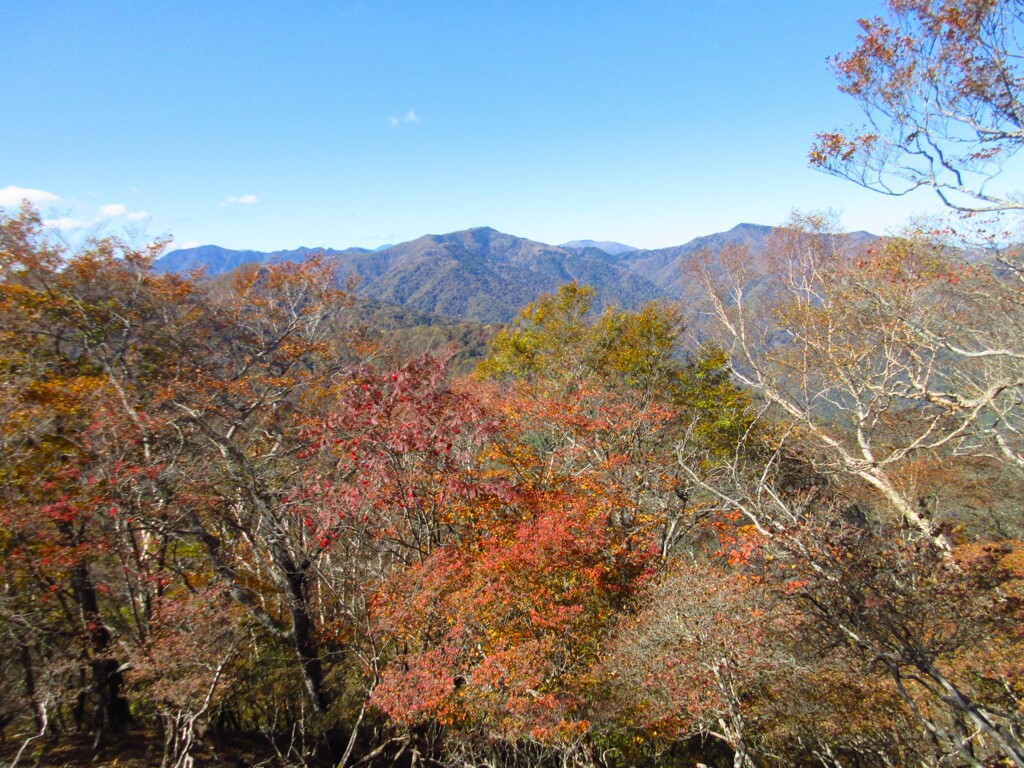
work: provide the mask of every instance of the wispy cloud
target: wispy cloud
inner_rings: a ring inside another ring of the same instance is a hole
[[[98,210],[101,217],[106,218],[116,218],[126,215],[128,209],[122,204],[116,203],[112,203],[101,206]]]
[[[252,205],[256,204],[260,201],[257,196],[253,194],[245,194],[238,196],[229,196],[225,201],[221,203],[222,206],[239,205]]]
[[[43,190],[27,188],[23,188],[11,185],[0,190],[0,206],[7,207],[19,206],[23,200],[28,200],[37,205],[41,205],[55,202],[60,199],[58,195]]]
[[[130,211],[124,204],[118,203],[110,203],[98,207],[98,215],[101,220],[107,220],[119,218],[124,218],[129,221],[141,221],[149,216],[148,212],[144,211]]]
[[[84,228],[91,225],[92,223],[70,217],[60,217],[51,219],[44,219],[43,224],[47,227],[61,231],[65,231]]]
[[[392,116],[388,118],[389,124],[393,127],[397,127],[402,124],[412,123],[415,124],[422,122],[414,110],[410,110],[402,116]]]
[[[149,213],[145,211],[130,211],[128,207],[121,203],[108,203],[95,208],[95,213],[90,216],[81,217],[80,206],[71,206],[72,210],[64,211],[50,210],[51,214],[62,213],[68,214],[44,219],[44,225],[60,231],[66,231],[94,227],[115,219],[123,219],[134,222],[149,218]],[[14,207],[20,205],[24,199],[38,206],[48,206],[61,200],[58,195],[44,190],[18,187],[12,185],[0,190],[0,207]],[[80,215],[69,215],[76,213]]]

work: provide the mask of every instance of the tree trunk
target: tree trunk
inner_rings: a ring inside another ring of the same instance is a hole
[[[109,733],[122,733],[131,722],[129,702],[123,694],[124,678],[119,662],[107,655],[111,639],[110,632],[103,623],[100,616],[97,593],[86,563],[79,563],[72,574],[73,588],[89,638],[90,666],[92,674],[92,693],[95,703],[93,718],[94,749],[101,749]]]
[[[316,636],[315,625],[308,608],[305,590],[305,574],[286,559],[284,565],[288,590],[288,603],[292,624],[293,644],[300,663],[304,683],[311,702],[318,712],[325,712],[329,707],[332,700],[324,686],[324,675],[322,663],[319,654],[319,643]]]

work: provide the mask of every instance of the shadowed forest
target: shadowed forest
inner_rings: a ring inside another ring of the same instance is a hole
[[[1012,0],[891,0],[889,20],[864,21],[859,47],[834,63],[840,88],[862,103],[872,126],[862,133],[820,133],[810,162],[887,195],[931,189],[952,209],[949,221],[917,223],[898,236],[851,242],[829,214],[794,214],[757,254],[741,246],[696,256],[680,277],[693,301],[596,310],[594,288],[572,282],[524,307],[516,322],[490,335],[465,323],[444,338],[378,324],[338,264],[325,257],[239,269],[213,279],[152,271],[164,243],[139,247],[112,236],[69,247],[48,231],[31,205],[0,216],[0,755],[8,765],[549,766],[563,767],[1024,766],[1024,309],[1016,217],[1024,204],[990,184],[1024,139],[1018,45],[1024,5]]]

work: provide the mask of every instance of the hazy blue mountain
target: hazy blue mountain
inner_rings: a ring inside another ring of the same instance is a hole
[[[561,247],[574,249],[595,248],[602,250],[613,255],[619,255],[632,252],[639,250],[635,247],[612,241],[597,241],[584,239],[586,240],[576,240],[561,244]]]
[[[162,273],[181,273],[200,268],[205,269],[206,276],[212,276],[233,270],[244,264],[255,263],[269,263],[304,260],[314,253],[324,253],[331,256],[337,256],[353,253],[371,253],[367,248],[350,248],[342,251],[326,248],[299,247],[295,249],[266,252],[251,250],[233,250],[214,245],[205,245],[192,248],[174,250],[159,258],[153,265],[153,270]]]
[[[639,250],[628,254],[628,265],[631,271],[657,285],[663,292],[674,297],[681,297],[681,283],[687,262],[703,251],[717,253],[727,247],[749,247],[753,255],[762,252],[772,227],[762,225],[743,223],[726,232],[713,234],[696,238],[682,245],[652,250]]]
[[[702,289],[687,280],[692,260],[701,253],[710,253],[712,260],[726,248],[742,248],[754,275],[760,275],[770,282],[770,267],[764,259],[769,241],[769,236],[775,228],[759,224],[742,223],[727,231],[696,238],[682,245],[659,249],[634,251],[626,255],[624,264],[634,273],[653,283],[669,297],[686,301]],[[879,238],[869,233],[860,231],[839,235],[841,247],[854,251]]]
[[[210,277],[232,270],[243,264],[305,259],[315,251],[337,259],[339,280],[354,274],[360,278],[359,294],[366,299],[392,304],[411,310],[488,323],[511,321],[520,309],[541,295],[573,280],[595,286],[597,308],[610,304],[632,309],[652,299],[688,300],[697,288],[685,280],[686,265],[700,252],[708,251],[713,256],[728,247],[744,247],[757,270],[768,272],[758,257],[764,253],[771,227],[753,224],[741,224],[726,232],[699,237],[683,245],[653,250],[628,250],[617,253],[579,241],[563,246],[548,245],[482,227],[441,235],[430,235],[381,249],[350,248],[343,250],[302,248],[275,252],[237,251],[211,246],[172,251],[157,261],[153,268],[162,272],[180,272],[202,267]],[[842,236],[852,244],[863,244],[875,236],[861,232]]]
[[[483,227],[442,235],[428,235],[374,254],[349,254],[339,260],[341,273],[357,273],[363,280],[360,293],[368,297],[418,310],[487,322],[504,322],[512,319],[520,309],[542,293],[554,291],[564,283],[575,280],[594,286],[597,292],[596,303],[599,307],[611,302],[624,307],[634,307],[663,295],[653,284],[625,268],[618,258],[600,249],[567,249],[520,238]]]

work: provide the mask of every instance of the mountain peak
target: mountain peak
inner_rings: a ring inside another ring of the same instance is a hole
[[[612,255],[620,255],[633,252],[640,249],[614,241],[596,241],[587,239],[566,242],[561,244],[561,247],[574,249],[595,248],[602,250]]]
[[[736,225],[729,230],[728,233],[733,234],[747,233],[763,235],[769,234],[773,228],[773,227],[766,225],[745,222]]]
[[[552,292],[572,280],[595,286],[597,308],[611,304],[630,309],[657,298],[684,299],[686,287],[681,284],[682,265],[700,250],[714,254],[729,246],[749,246],[754,259],[762,252],[772,227],[744,222],[725,232],[700,237],[682,245],[654,250],[640,250],[609,241],[577,240],[557,246],[503,233],[491,227],[481,226],[444,234],[430,234],[376,251],[359,248],[321,251],[338,258],[338,277],[357,275],[362,281],[358,292],[365,298],[431,313],[486,322],[508,322],[519,310],[542,293]],[[210,278],[245,264],[303,260],[312,249],[304,248],[276,252],[235,251],[211,245],[169,252],[153,265],[156,272],[184,272],[202,266]]]

